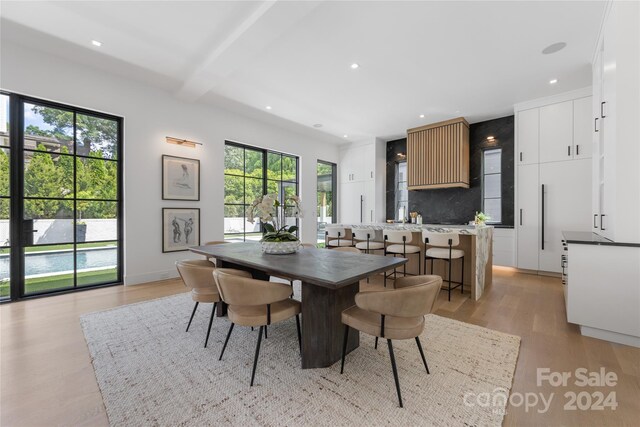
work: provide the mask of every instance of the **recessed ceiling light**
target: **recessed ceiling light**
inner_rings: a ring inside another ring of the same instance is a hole
[[[424,114],[420,114],[419,117],[419,118],[423,118],[426,116]]]
[[[101,42],[96,40],[92,40],[92,45],[98,47],[102,46],[102,43]]]
[[[549,82],[549,84],[556,84],[558,81],[558,79],[551,79]]]
[[[323,125],[319,123],[317,123],[312,126],[315,128],[321,128]]]
[[[267,110],[271,110],[272,108],[272,107],[268,105],[265,107]]]
[[[558,42],[548,46],[542,50],[542,54],[552,54],[557,52],[561,50],[566,47],[567,43],[563,42]]]
[[[350,69],[354,69],[354,70],[359,68],[359,64],[355,63],[352,63],[350,67],[352,68]]]
[[[343,137],[346,138],[349,136],[346,134],[344,134]]]

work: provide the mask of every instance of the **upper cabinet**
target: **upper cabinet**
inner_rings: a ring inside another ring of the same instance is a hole
[[[518,151],[518,156],[517,160],[519,164],[538,164],[539,138],[539,108],[533,108],[535,109],[526,110],[519,112],[517,116],[517,129]]]
[[[569,160],[573,157],[573,101],[566,101],[541,107],[539,114],[539,159],[540,163]]]
[[[339,172],[339,181],[343,183],[352,182],[357,182],[373,180],[375,172],[375,146],[372,144],[353,146],[342,151],[340,155]]]
[[[407,182],[409,190],[430,189],[456,187],[469,188],[469,124],[463,117],[407,130]]]

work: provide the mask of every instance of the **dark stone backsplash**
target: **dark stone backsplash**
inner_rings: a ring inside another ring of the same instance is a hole
[[[514,226],[514,115],[477,123],[470,125],[470,189],[452,188],[409,191],[408,196],[409,211],[419,212],[423,217],[423,223],[464,224],[473,219],[475,212],[482,209],[482,190],[481,186],[482,160],[483,149],[502,148],[502,183],[502,225]],[[387,142],[387,192],[386,196],[387,218],[392,220],[395,216],[395,164],[402,159],[399,153],[406,154],[406,138]],[[491,143],[485,139],[489,136],[494,136],[495,140]]]

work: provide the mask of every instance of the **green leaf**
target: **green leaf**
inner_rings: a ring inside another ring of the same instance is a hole
[[[296,226],[291,226],[287,231],[290,233],[295,233],[298,229],[298,227]]]
[[[269,223],[264,223],[264,227],[267,232],[271,233],[275,233],[276,231],[273,225]]]

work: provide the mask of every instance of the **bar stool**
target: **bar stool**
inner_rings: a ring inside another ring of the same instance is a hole
[[[420,264],[419,260],[420,254],[420,247],[415,245],[409,245],[412,241],[412,232],[408,230],[384,230],[384,255],[393,254],[393,256],[400,255],[405,258],[410,254],[414,254],[418,256],[418,276],[420,273]],[[386,279],[392,275],[384,273],[384,287],[386,287]],[[403,275],[407,277],[406,268],[406,264],[403,265]],[[396,275],[396,270],[394,267],[393,273],[395,281]]]
[[[439,259],[448,263],[448,300],[451,301],[451,290],[460,287],[462,294],[464,289],[464,259],[465,253],[462,249],[452,249],[459,245],[459,235],[456,233],[446,233],[423,231],[422,235],[425,243],[424,270],[426,274],[427,260],[431,259],[431,271],[433,275],[433,265],[435,259]],[[456,282],[452,282],[451,277],[452,269],[452,262],[456,259],[461,259],[461,266],[462,270],[460,282]],[[427,249],[427,245],[435,246]],[[457,285],[452,287],[452,283]]]
[[[371,228],[358,228],[356,229],[352,229],[352,233],[353,239],[357,241],[355,247],[363,251],[367,254],[369,254],[373,251],[380,250],[384,250],[384,242],[374,241],[375,235],[375,229]]]
[[[354,246],[352,240],[346,238],[346,231],[344,228],[336,227],[327,227],[325,231],[325,248],[341,247],[345,247]]]

